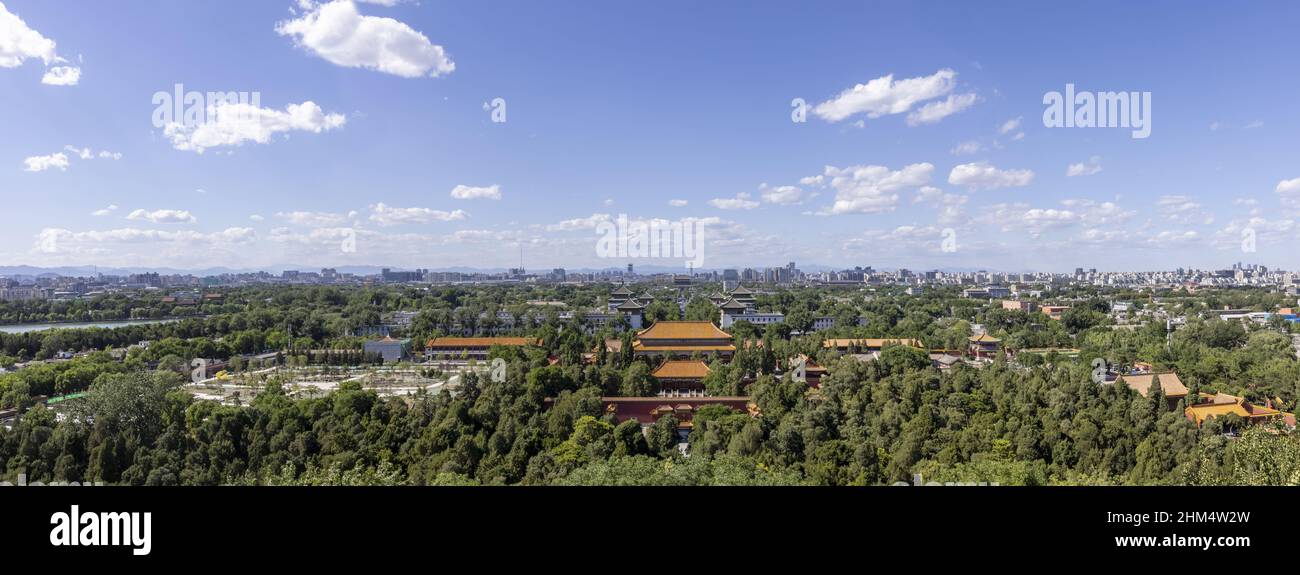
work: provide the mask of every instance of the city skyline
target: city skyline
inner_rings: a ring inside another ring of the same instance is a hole
[[[410,269],[512,269],[523,256],[526,269],[686,268],[680,258],[599,258],[599,227],[615,220],[682,222],[705,231],[703,269],[762,268],[793,260],[813,268],[960,269],[1066,273],[1079,266],[1101,270],[1223,269],[1240,260],[1291,270],[1300,184],[1289,138],[1300,126],[1290,101],[1300,78],[1268,55],[1294,52],[1299,42],[1286,28],[1300,9],[1287,3],[1247,12],[1178,4],[1180,18],[1114,19],[1111,2],[1067,19],[1017,6],[790,6],[770,1],[594,7],[579,2],[464,4],[369,0],[248,2],[237,5],[142,3],[62,7],[56,2],[5,0],[0,4],[0,88],[10,105],[0,110],[0,183],[8,204],[0,215],[0,266],[251,270],[364,266]],[[1132,93],[1129,116],[1145,129],[1049,127],[1044,118],[1050,93]],[[1245,30],[1253,43],[1207,43],[1197,39]],[[211,93],[238,96],[218,114]],[[176,26],[189,21],[220,22],[220,27]]]

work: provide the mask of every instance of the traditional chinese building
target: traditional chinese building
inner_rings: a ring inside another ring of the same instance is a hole
[[[608,309],[611,311],[615,311],[622,304],[626,301],[633,298],[633,293],[628,287],[624,285],[611,292],[608,298]]]
[[[1208,394],[1203,396],[1198,404],[1186,408],[1185,415],[1189,420],[1195,422],[1199,426],[1211,418],[1230,414],[1238,416],[1249,425],[1253,425],[1270,422],[1280,422],[1289,427],[1294,428],[1296,423],[1295,415],[1275,409],[1271,404],[1262,406],[1249,403],[1243,398],[1225,394]]]
[[[856,353],[865,354],[878,353],[888,346],[901,345],[919,349],[923,349],[922,341],[915,339],[862,338],[855,339],[828,339],[823,342],[823,348],[833,349],[841,353]]]
[[[1163,394],[1171,408],[1175,406],[1188,395],[1189,391],[1174,372],[1152,374],[1122,375],[1116,378],[1116,383],[1121,383],[1133,389],[1144,397],[1148,397],[1154,383],[1158,381]]]
[[[442,337],[428,340],[426,347],[426,356],[430,359],[468,359],[483,360],[487,358],[488,352],[493,346],[518,347],[539,346],[540,342],[536,338],[514,337]]]
[[[755,293],[742,285],[741,285],[730,292],[729,296],[741,304],[752,308],[756,302]]]
[[[679,431],[689,431],[693,426],[693,418],[696,411],[708,405],[722,405],[757,418],[761,413],[757,405],[749,397],[704,397],[682,398],[646,397],[604,397],[602,401],[603,413],[612,416],[619,422],[634,419],[644,426],[654,425],[661,418],[671,415],[677,419]]]
[[[734,355],[735,349],[731,335],[718,328],[710,321],[660,321],[638,333],[634,342],[633,353],[638,356],[660,356],[669,358],[716,357],[728,359]]]
[[[701,397],[706,395],[703,379],[710,373],[710,368],[705,362],[696,360],[666,360],[651,374],[660,382],[660,396],[669,397]]]
[[[619,313],[627,317],[629,326],[634,330],[638,330],[642,328],[644,324],[644,313],[647,306],[636,299],[628,299],[619,304],[615,309]]]
[[[985,333],[969,338],[969,353],[979,359],[994,359],[1000,354],[1001,348],[1001,340]]]

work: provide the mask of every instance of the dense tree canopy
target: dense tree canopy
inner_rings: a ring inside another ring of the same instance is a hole
[[[1236,438],[1224,437],[1240,423],[1217,417],[1199,428],[1156,392],[1146,398],[1125,386],[1098,385],[1091,379],[1091,359],[1099,357],[1120,368],[1142,361],[1177,371],[1193,393],[1228,392],[1294,409],[1300,368],[1285,326],[1246,327],[1192,314],[1186,326],[1170,334],[1158,320],[1118,330],[1092,294],[1079,294],[1078,314],[1061,321],[961,298],[939,289],[916,298],[889,291],[780,290],[758,296],[763,309],[836,317],[833,329],[816,335],[737,324],[738,354],[731,362],[713,361],[704,385],[711,395],[749,395],[762,412],[758,418],[717,405],[697,411],[691,429],[689,457],[678,450],[677,420],[670,415],[652,423],[613,419],[601,410],[602,395],[651,396],[659,390],[651,361],[630,355],[630,334],[612,328],[585,330],[552,314],[512,333],[536,335],[544,345],[532,354],[504,348],[491,351],[509,362],[505,381],[493,382],[466,375],[458,392],[384,398],[350,383],[323,397],[293,398],[273,381],[247,405],[227,405],[197,400],[180,388],[187,359],[272,351],[360,347],[350,330],[395,310],[419,310],[406,336],[422,337],[472,328],[483,334],[482,309],[534,314],[523,302],[541,297],[589,307],[600,303],[593,291],[565,286],[538,294],[530,288],[253,288],[232,294],[206,318],[109,330],[69,330],[0,336],[0,349],[12,358],[32,358],[42,351],[99,350],[152,340],[120,361],[104,351],[0,375],[0,403],[28,410],[9,431],[0,427],[0,480],[24,474],[32,481],[98,481],[136,485],[291,484],[542,485],[873,485],[915,480],[1023,484],[1297,484],[1295,436],[1253,429]],[[913,337],[934,349],[961,349],[977,323],[1015,349],[1074,348],[1078,356],[1051,351],[974,368],[935,369],[924,352],[901,346],[887,347],[875,362],[844,356],[821,346],[823,337]],[[1271,296],[1261,293],[1168,297],[1167,307],[1195,312],[1210,305],[1267,306]],[[829,369],[816,392],[779,371],[780,364],[803,353]],[[84,390],[88,395],[58,417],[32,397]],[[654,312],[672,320],[684,317],[674,301],[666,300]],[[686,306],[685,318],[704,314],[698,297]],[[605,352],[605,339],[622,339],[622,351]],[[582,354],[599,350],[588,364]]]

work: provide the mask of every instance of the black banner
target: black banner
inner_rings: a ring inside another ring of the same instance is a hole
[[[819,562],[834,560],[808,548],[855,554],[862,552],[943,562],[974,558],[1070,558],[1069,564],[1178,559],[1201,565],[1245,557],[1285,559],[1293,547],[1297,491],[1283,488],[1022,488],[945,486],[850,488],[225,488],[15,487],[0,487],[8,514],[0,526],[0,538],[24,557],[59,562],[161,566],[210,554],[215,561],[240,563],[266,555],[295,565],[329,564],[342,552],[375,552],[391,559],[476,551],[492,561],[519,561],[568,549],[590,558],[631,553],[650,565],[668,549],[674,558],[748,552],[794,552]]]

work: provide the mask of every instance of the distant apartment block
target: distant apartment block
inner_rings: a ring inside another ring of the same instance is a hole
[[[15,286],[17,287],[0,288],[0,300],[7,301],[29,301],[46,299],[44,290],[36,286]]]

